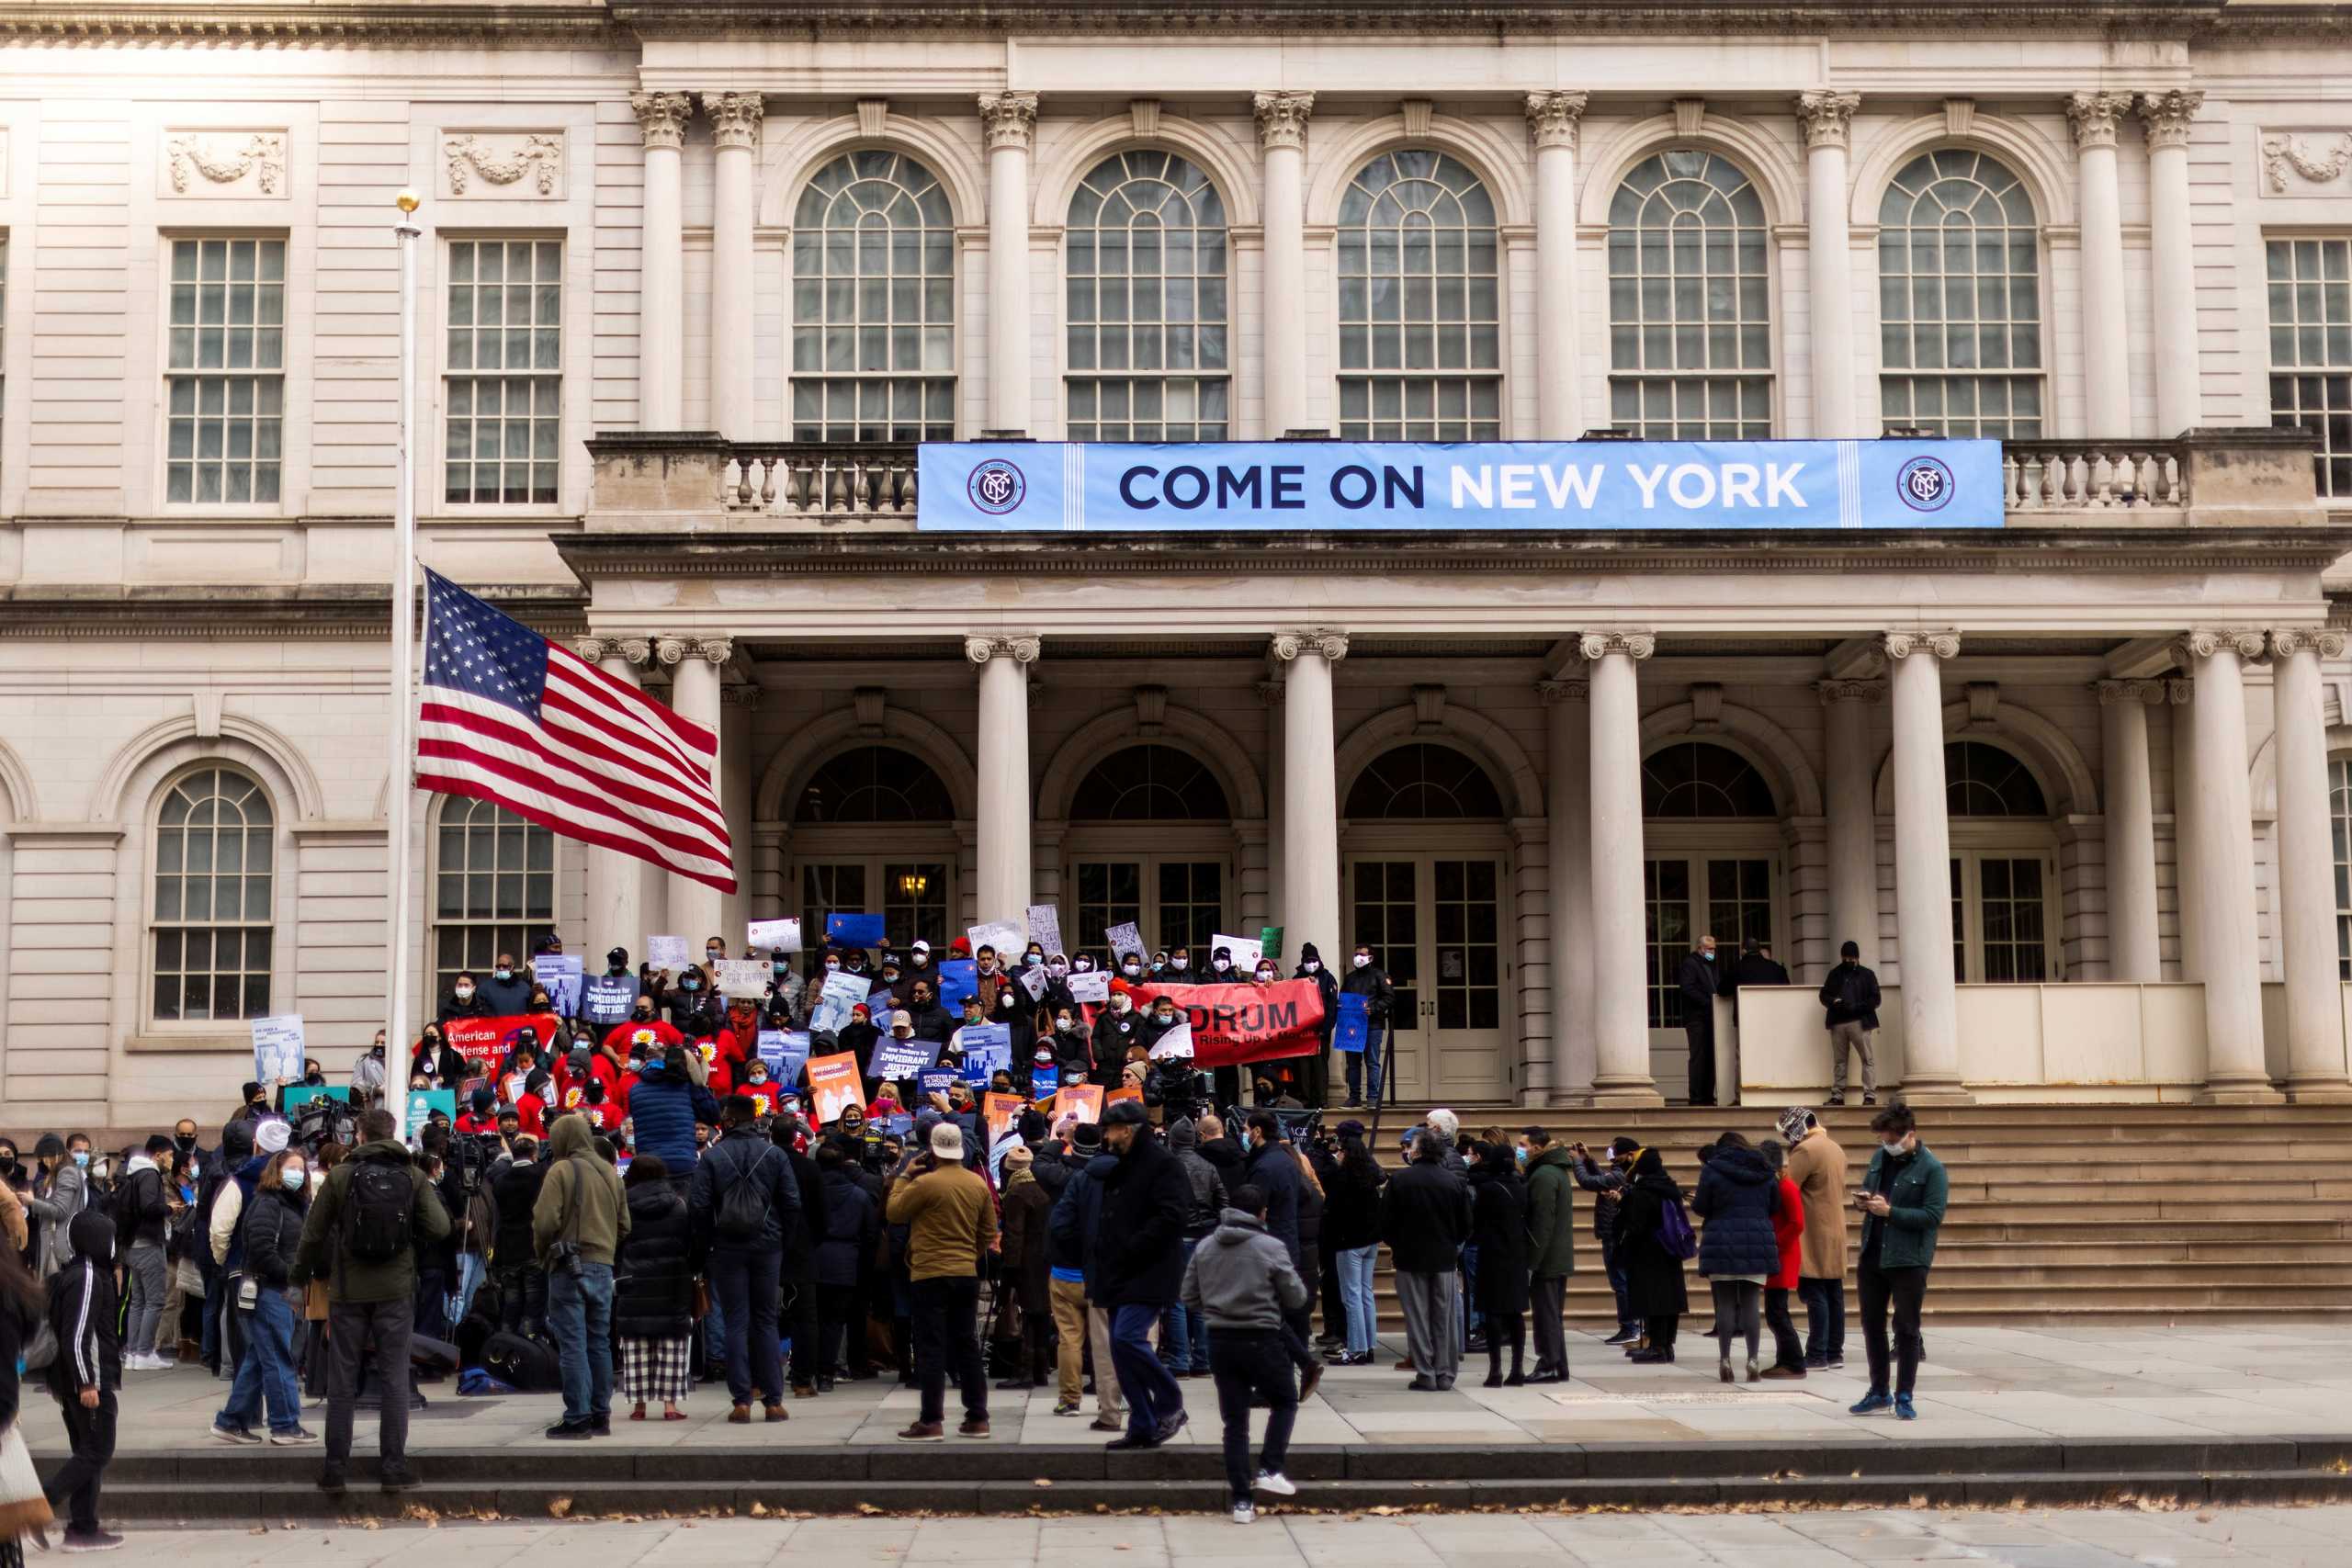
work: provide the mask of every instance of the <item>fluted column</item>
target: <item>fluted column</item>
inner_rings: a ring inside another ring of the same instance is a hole
[[[2277,836],[2288,1054],[2287,1092],[2295,1100],[2352,1100],[2352,1081],[2347,1081],[2342,985],[2339,971],[2333,834],[2321,660],[2341,656],[2347,639],[2337,631],[2284,627],[2271,632],[2277,793]]]
[[[1871,707],[1886,698],[1885,682],[1863,679],[1827,679],[1815,684],[1824,709],[1826,764],[1825,796],[1830,926],[1827,944],[1833,956],[1846,940],[1857,942],[1863,965],[1877,965],[1879,929],[1874,768],[1869,717]]]
[[[2101,705],[2106,793],[2105,807],[2106,912],[2109,979],[2141,982],[2161,979],[2152,780],[2147,709],[2165,700],[2165,682],[2160,680],[2102,680],[2094,684]]]
[[[2199,864],[2199,898],[2188,913],[2196,924],[2202,964],[2208,1052],[2204,1102],[2248,1103],[2275,1101],[2265,1062],[2256,933],[2246,722],[2242,662],[2260,656],[2266,645],[2262,632],[2246,627],[2194,630],[2180,640],[2194,679],[2193,720],[2198,777],[2188,809],[2195,816],[2194,851]]]
[[[1272,912],[1269,923],[1281,923],[1285,907],[1285,868],[1281,846],[1285,842],[1285,785],[1283,769],[1284,740],[1284,681],[1270,678],[1256,682],[1253,689],[1267,716],[1266,751],[1268,761],[1265,784],[1270,852],[1268,856],[1269,908]],[[1285,937],[1284,953],[1295,959],[1298,945]],[[1339,953],[1326,955],[1325,963],[1336,965],[1343,961]]]
[[[2081,336],[2089,437],[2109,439],[2132,434],[2128,369],[2123,255],[2117,146],[2120,118],[2132,106],[2130,93],[2099,91],[2071,94],[2065,107],[2078,152],[2082,317]]]
[[[1849,148],[1851,118],[1861,100],[1858,93],[1810,90],[1798,95],[1795,110],[1806,144],[1811,358],[1813,373],[1813,435],[1825,439],[1858,438],[1867,434],[1860,427],[1848,203]]]
[[[1253,104],[1262,156],[1263,301],[1264,435],[1273,439],[1307,424],[1306,388],[1303,159],[1307,122],[1315,101],[1312,92],[1258,92]]]
[[[2181,980],[2195,981],[2203,977],[2203,957],[2196,914],[2202,905],[2201,863],[2197,849],[2198,815],[2192,808],[2198,776],[2193,681],[2184,677],[2165,681],[2172,729],[2171,742],[2176,919]]]
[[[1593,927],[1591,1006],[1596,1055],[1593,1100],[1598,1106],[1663,1104],[1651,1073],[1647,1017],[1640,725],[1636,663],[1655,651],[1655,637],[1646,632],[1585,633],[1578,649],[1589,666],[1589,884]]]
[[[1939,664],[1959,651],[1957,632],[1888,632],[1881,644],[1890,667],[1895,816],[1897,940],[1905,1027],[1905,1097],[1914,1102],[1951,1104],[1967,1101],[1960,1061],[1951,899],[1950,844]]]
[[[1547,806],[1549,819],[1549,885],[1552,963],[1552,1103],[1564,1105],[1587,1103],[1592,1094],[1598,1067],[1593,1010],[1594,935],[1591,887],[1592,841],[1589,792],[1592,734],[1588,680],[1547,680],[1537,683],[1547,708]]]
[[[584,847],[586,905],[585,940],[579,944],[592,974],[607,948],[616,944],[628,947],[633,957],[641,958],[646,928],[642,899],[644,863],[612,850],[591,845]],[[575,640],[572,650],[615,681],[634,688],[641,685],[636,670],[651,657],[649,641],[588,637]]]
[[[976,637],[965,640],[966,657],[978,668],[977,900],[978,921],[1021,920],[1031,899],[1031,838],[1032,821],[1028,671],[1040,656],[1041,641],[1035,636]]]
[[[754,169],[763,112],[763,97],[758,92],[702,94],[702,108],[711,123],[715,143],[713,243],[709,337],[710,427],[737,439],[753,435]]]
[[[1030,389],[1031,334],[1029,244],[1029,194],[1030,161],[1038,102],[1037,94],[1010,92],[981,94],[978,102],[988,144],[990,182],[989,208],[989,365],[988,402],[990,430],[1023,434],[1031,428]]]
[[[682,144],[693,105],[684,92],[641,92],[631,95],[630,105],[640,125],[644,153],[639,300],[639,428],[645,431],[673,432],[683,424],[684,319]]]
[[[660,662],[673,669],[672,707],[682,716],[710,730],[718,740],[722,760],[726,739],[722,715],[722,674],[733,652],[731,641],[724,637],[665,637],[655,647]],[[709,935],[723,935],[723,894],[707,885],[681,877],[669,878],[668,916],[675,934],[685,936],[694,953]],[[733,844],[739,885],[742,878],[747,845],[737,840]],[[711,781],[724,811],[724,761],[714,761],[719,775]],[[740,936],[729,942],[730,953],[741,940]]]
[[[2188,161],[2189,132],[2204,96],[2200,91],[2176,89],[2138,98],[2150,159],[2151,249],[2154,353],[2158,436],[2170,440],[2202,423]]]
[[[1589,97],[1584,92],[1539,92],[1527,95],[1526,118],[1534,151],[1536,244],[1536,337],[1538,440],[1573,440],[1580,432],[1576,395],[1575,268],[1577,230],[1575,199],[1575,165],[1579,123]]]
[[[1273,657],[1287,666],[1282,708],[1283,821],[1282,851],[1283,903],[1277,911],[1284,930],[1284,953],[1295,955],[1306,942],[1315,942],[1329,962],[1339,962],[1345,950],[1340,919],[1333,691],[1335,666],[1349,651],[1346,635],[1336,629],[1317,628],[1278,634],[1270,644]]]
[[[749,682],[722,685],[722,707],[727,718],[721,737],[721,806],[734,855],[736,874],[736,892],[721,897],[722,931],[731,953],[745,942],[758,874],[766,868],[753,863],[763,853],[753,844],[753,798],[757,782],[752,749],[756,711],[764,694],[762,686]]]

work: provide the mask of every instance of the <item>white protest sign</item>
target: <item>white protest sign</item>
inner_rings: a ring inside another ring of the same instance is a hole
[[[967,935],[975,958],[984,946],[993,947],[1001,957],[1016,962],[1025,944],[1021,927],[1007,922],[992,922],[969,927]]]
[[[1047,979],[1041,967],[1027,966],[1015,971],[1015,977],[1032,1002],[1039,1001],[1047,984]]]
[[[1143,955],[1147,953],[1138,927],[1133,923],[1125,923],[1109,927],[1105,937],[1114,966],[1129,952]]]
[[[302,1078],[305,1049],[303,1019],[300,1014],[256,1018],[251,1021],[256,1081],[266,1086],[280,1082],[296,1082]]]
[[[757,999],[763,997],[772,976],[771,962],[763,960],[722,960],[717,964],[719,990],[729,998]]]
[[[649,935],[646,940],[646,962],[655,970],[681,970],[692,963],[686,938],[675,935]]]
[[[871,986],[866,977],[843,972],[833,972],[827,975],[810,1022],[811,1031],[835,1032],[850,1021],[852,1008],[865,1001]]]
[[[1102,970],[1081,973],[1074,973],[1068,976],[1067,985],[1073,999],[1080,1003],[1102,1004],[1108,1002],[1110,976]]]
[[[1029,938],[1039,944],[1046,955],[1067,954],[1059,927],[1057,906],[1048,904],[1028,906],[1026,913]]]
[[[1245,976],[1252,975],[1263,950],[1261,941],[1220,934],[1212,938],[1212,951],[1220,947],[1228,949],[1236,973]]]
[[[804,951],[800,921],[797,917],[750,922],[748,931],[751,946],[763,951],[781,949],[788,953]]]
[[[1148,1053],[1152,1060],[1192,1059],[1195,1054],[1190,1022],[1180,1021],[1162,1034]]]

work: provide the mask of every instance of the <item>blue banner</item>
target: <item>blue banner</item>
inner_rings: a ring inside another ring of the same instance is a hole
[[[1344,992],[1340,993],[1333,1039],[1333,1047],[1341,1053],[1360,1054],[1365,1050],[1369,1032],[1369,994]]]
[[[2004,525],[2004,486],[1999,442],[1888,438],[1842,441],[1492,443],[1455,444],[1308,442],[1203,444],[923,443],[919,453],[919,531],[1420,530],[1781,530],[1993,528]]]
[[[951,959],[937,964],[936,1000],[938,1006],[953,1014],[960,1010],[963,1000],[977,991],[977,968],[975,959]]]
[[[828,941],[849,946],[872,947],[878,945],[883,939],[885,931],[885,916],[875,913],[829,914],[825,921],[825,936]]]

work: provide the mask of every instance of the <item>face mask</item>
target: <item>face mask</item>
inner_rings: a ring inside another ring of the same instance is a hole
[[[1141,974],[1141,964],[1137,962],[1128,962],[1123,965],[1123,973],[1129,976],[1136,976]]]
[[[829,958],[825,963],[825,968],[830,973],[838,972],[842,966],[840,961]]]
[[[457,999],[462,1001],[470,999],[474,994],[474,987],[469,985],[466,985],[454,987],[454,995]]]
[[[755,1072],[750,1076],[748,1082],[755,1086],[763,1084],[767,1081],[764,1072]]]
[[[1070,1032],[1075,1031],[1075,1024],[1073,1020],[1067,1018],[1057,1019],[1056,1028],[1058,1032]]]
[[[1353,967],[1360,969],[1370,965],[1371,960],[1369,953],[1361,953],[1353,954],[1351,962]]]
[[[514,975],[511,967],[500,967],[494,970],[494,976],[501,981],[510,980]]]
[[[1031,967],[1040,964],[1043,961],[1042,953],[1024,953],[1023,961],[1024,967]]]
[[[91,1156],[88,1151],[85,1150],[73,1151],[71,1156],[72,1162],[78,1168],[86,1169],[90,1164]]]
[[[197,1139],[194,1134],[175,1135],[175,1143],[181,1153],[192,1152],[196,1146]],[[13,1163],[15,1156],[12,1151],[6,1156],[8,1162]]]
[[[1181,973],[1189,970],[1189,959],[1185,957],[1177,957],[1170,960],[1170,969]]]
[[[1221,975],[1229,972],[1232,967],[1230,961],[1225,960],[1216,960],[1212,962],[1214,971]]]
[[[1082,957],[1076,962],[1076,971],[1080,973],[1092,973],[1094,965],[1091,959]]]
[[[546,1011],[550,1010],[550,999],[544,995],[532,998],[529,1005],[533,1011]]]
[[[772,972],[774,976],[780,978],[785,976],[788,971],[788,964],[785,963],[776,963],[772,965]]]
[[[1905,1151],[1905,1140],[1899,1138],[1892,1141],[1883,1141],[1882,1149],[1890,1156],[1902,1155]]]
[[[650,1023],[653,1020],[653,1014],[650,1010],[640,1009],[634,1011],[632,1015],[634,1021],[640,1023]]]
[[[1700,956],[1708,963],[1713,963],[1716,957],[1713,951],[1702,951]]]
[[[1065,964],[1052,964],[1047,965],[1048,974],[1054,977],[1057,978],[1065,976],[1069,972],[1069,965]]]
[[[1132,999],[1124,994],[1120,994],[1114,997],[1113,1001],[1114,1010],[1123,1015],[1132,1009]]]
[[[724,959],[724,949],[707,949],[706,958],[708,963],[717,964]]]
[[[615,964],[608,965],[608,975],[614,977],[623,976],[627,973],[625,964]]]
[[[1174,1019],[1172,1012],[1155,1013],[1155,1021],[1163,1025],[1172,1025]]]
[[[300,1168],[288,1168],[281,1170],[281,1180],[284,1187],[290,1191],[299,1191],[304,1187],[307,1178],[307,1171]]]
[[[1305,973],[1311,975],[1319,972],[1319,963],[1316,961],[1304,961],[1301,967]]]
[[[1258,971],[1255,977],[1259,983],[1271,983],[1276,979],[1276,973],[1270,969],[1262,969]]]
[[[682,981],[680,988],[688,993],[693,993],[698,991],[700,987],[700,980],[694,978],[688,978]]]

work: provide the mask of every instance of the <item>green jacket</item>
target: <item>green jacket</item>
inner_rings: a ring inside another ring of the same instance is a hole
[[[1867,1217],[1861,1244],[1866,1251],[1876,1227],[1883,1227],[1880,1268],[1928,1267],[1932,1262],[1939,1231],[1946,1213],[1949,1190],[1948,1172],[1924,1144],[1916,1145],[1914,1157],[1896,1178],[1892,1190],[1886,1194],[1891,1207],[1887,1218]],[[1865,1191],[1877,1191],[1885,1158],[1883,1145],[1873,1152],[1864,1182]]]
[[[533,1210],[532,1227],[536,1259],[545,1269],[551,1248],[561,1239],[575,1241],[582,1263],[612,1265],[621,1238],[629,1233],[629,1214],[618,1172],[595,1153],[588,1118],[575,1114],[560,1117],[549,1131],[550,1163]]]
[[[1573,1156],[1566,1145],[1555,1143],[1529,1159],[1526,1170],[1528,1195],[1529,1273],[1533,1280],[1566,1277],[1574,1273]]]
[[[355,1168],[359,1163],[379,1161],[397,1164],[408,1169],[415,1190],[410,1215],[413,1239],[419,1246],[445,1239],[451,1232],[450,1219],[431,1185],[414,1166],[407,1147],[395,1140],[363,1143],[328,1174],[306,1218],[292,1276],[295,1283],[325,1278],[331,1302],[368,1304],[410,1299],[414,1295],[417,1268],[413,1246],[397,1258],[381,1263],[347,1260],[341,1257],[341,1214]]]

